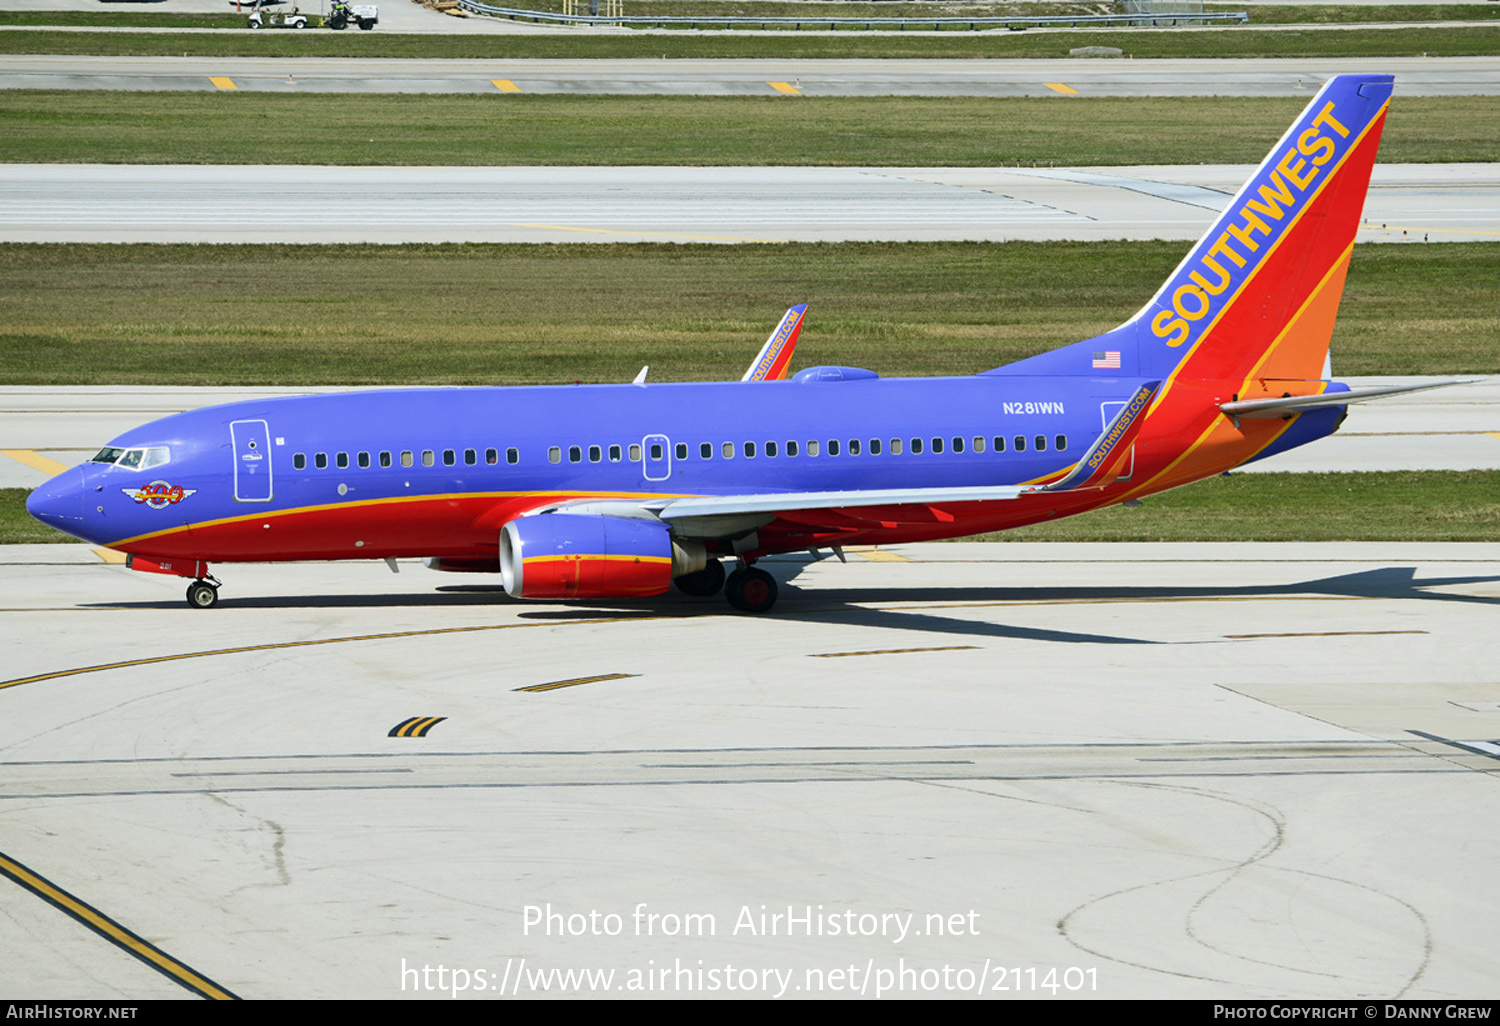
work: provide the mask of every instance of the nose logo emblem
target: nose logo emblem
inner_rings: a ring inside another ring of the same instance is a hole
[[[121,489],[124,494],[138,504],[145,504],[154,509],[162,509],[196,493],[196,489],[186,489],[159,479],[137,489],[125,488]]]

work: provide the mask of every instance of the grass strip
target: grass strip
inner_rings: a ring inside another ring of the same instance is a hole
[[[581,35],[566,33],[459,35],[273,31],[214,34],[73,32],[22,29],[0,32],[0,53],[130,56],[377,57],[412,58],[924,58],[1064,58],[1073,47],[1115,46],[1136,58],[1178,57],[1197,58],[1481,56],[1500,53],[1500,25],[1419,28],[1270,30],[1243,28],[1191,30],[1143,30],[975,33],[964,31],[928,35],[852,32],[816,35],[719,33],[710,35],[687,32]]]
[[[979,536],[977,540],[1086,542],[1105,541],[1181,542],[1272,541],[1496,541],[1500,536],[1500,471],[1399,471],[1395,472],[1238,474],[1215,478],[1146,499],[1140,507],[1114,507],[1044,525]],[[23,510],[27,489],[0,489],[0,545],[77,541],[31,519]]]
[[[1305,98],[1170,97],[1166,98],[778,97],[761,97],[514,95],[404,95],[54,91],[0,90],[0,162],[329,164],[342,165],[742,165],[946,166],[1257,163],[1305,104]],[[1491,97],[1397,98],[1382,141],[1381,160],[1389,163],[1500,161],[1500,105]]]
[[[648,362],[655,381],[736,379],[789,304],[811,303],[796,365],[865,365],[887,376],[969,374],[1098,334],[1128,318],[1148,299],[1186,252],[1188,242],[714,245],[630,244],[387,246],[0,245],[0,384],[506,384],[629,380]],[[1333,343],[1339,375],[1500,373],[1500,311],[1492,290],[1500,275],[1500,243],[1357,246]]]
[[[796,0],[631,0],[626,13],[633,17],[665,16],[854,18],[1027,17],[1097,16],[1102,13],[1124,13],[1124,5],[1071,2],[983,3],[943,3],[924,0],[865,3],[855,0],[800,2]],[[1437,4],[1373,5],[1339,4],[1279,5],[1231,3],[1205,6],[1206,13],[1246,12],[1251,25],[1402,23],[1490,20],[1500,18],[1500,8],[1481,4]],[[127,27],[164,28],[246,28],[245,13],[224,14],[110,11],[27,11],[0,11],[0,26]],[[524,0],[524,9],[563,14],[566,0]],[[455,22],[453,33],[462,34],[463,26]]]

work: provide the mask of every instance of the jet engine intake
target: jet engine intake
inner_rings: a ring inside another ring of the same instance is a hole
[[[668,526],[654,519],[557,513],[524,517],[505,523],[500,536],[500,569],[505,590],[511,597],[531,599],[643,597],[667,592],[672,578],[704,569],[708,555],[702,542],[673,540]]]

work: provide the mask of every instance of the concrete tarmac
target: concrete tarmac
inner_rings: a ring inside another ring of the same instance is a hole
[[[770,560],[785,596],[772,616],[730,616],[719,601],[674,599],[566,605],[512,603],[488,580],[366,565],[225,566],[225,601],[212,612],[186,608],[180,580],[104,565],[83,545],[0,549],[0,613],[12,638],[0,694],[0,810],[4,816],[0,987],[8,997],[144,999],[223,990],[247,998],[610,994],[1356,999],[1493,997],[1500,891],[1490,855],[1500,838],[1500,699],[1490,638],[1500,593],[1500,551],[1493,545],[927,545],[851,554],[850,563]],[[159,955],[150,967],[84,924],[93,916],[134,932]],[[388,736],[416,717],[429,725],[424,737]]]
[[[1311,98],[1327,79],[1339,73],[1377,70],[1396,75],[1396,96],[1500,95],[1500,58],[1490,56],[1443,58],[1379,58],[1155,59],[795,59],[482,59],[174,57],[8,55],[0,71],[0,88],[143,90],[404,93],[526,93],[724,95],[882,96],[891,95],[1014,97],[1277,96]]]
[[[687,167],[402,167],[0,164],[0,242],[389,243],[420,242],[843,241],[1197,239],[1255,169],[1247,165],[1050,168]],[[1479,241],[1500,238],[1500,163],[1376,165],[1358,242]]]

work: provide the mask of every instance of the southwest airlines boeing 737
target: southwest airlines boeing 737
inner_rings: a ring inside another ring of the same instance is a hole
[[[509,595],[532,600],[658,596],[673,585],[694,596],[723,592],[736,609],[761,613],[776,602],[777,582],[754,563],[773,553],[956,537],[1075,515],[1203,479],[1334,433],[1349,403],[1408,389],[1351,389],[1326,377],[1329,343],[1392,89],[1391,75],[1342,75],[1328,82],[1150,301],[1126,323],[1100,336],[969,377],[885,379],[864,368],[814,367],[785,378],[804,310],[794,306],[741,382],[616,385],[376,390],[236,403],[169,416],[123,434],[87,462],[38,487],[27,502],[32,516],[71,535],[127,553],[132,568],[189,577],[188,602],[203,609],[218,601],[212,563],[421,557],[438,570],[499,572]]]

